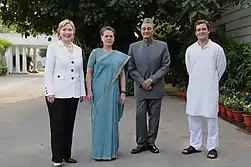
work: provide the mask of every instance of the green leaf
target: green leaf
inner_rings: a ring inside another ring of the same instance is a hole
[[[199,10],[198,12],[205,16],[206,16],[206,12],[203,10]]]
[[[197,11],[194,11],[190,13],[189,16],[190,19],[194,18],[197,14]]]
[[[187,6],[190,2],[190,0],[186,0],[186,1],[182,3],[182,6],[183,8]]]
[[[110,3],[107,4],[107,6],[112,7],[119,1],[117,0],[111,0]]]
[[[194,8],[196,4],[195,2],[191,0],[190,3],[192,8]]]

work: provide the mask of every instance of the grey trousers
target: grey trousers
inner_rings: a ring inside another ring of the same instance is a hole
[[[136,139],[137,145],[145,145],[154,144],[158,134],[159,124],[160,116],[161,104],[162,98],[156,99],[145,99],[137,98],[136,103],[137,101],[136,116]],[[148,121],[148,129],[147,126],[147,113],[149,118]]]

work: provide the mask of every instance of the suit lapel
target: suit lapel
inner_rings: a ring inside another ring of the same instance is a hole
[[[58,54],[56,55],[58,55],[60,59],[67,60],[71,60],[73,56],[72,56],[74,53],[74,49],[75,49],[73,46],[73,53],[70,53],[66,47],[64,45],[62,41],[58,41],[58,51],[57,49]]]

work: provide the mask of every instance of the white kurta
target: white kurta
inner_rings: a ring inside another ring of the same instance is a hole
[[[219,82],[226,68],[226,61],[225,54],[221,46],[210,40],[209,40],[208,44],[202,48],[197,41],[186,49],[185,60],[187,71],[189,75],[189,82],[187,92],[187,99],[186,114],[193,116],[201,116],[211,118],[216,118],[218,115],[218,110],[219,88]]]

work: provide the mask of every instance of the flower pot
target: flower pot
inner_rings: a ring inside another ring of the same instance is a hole
[[[232,110],[234,117],[234,118],[236,122],[237,123],[241,123],[243,120],[243,112],[242,111],[238,111]]]
[[[186,92],[182,91],[179,91],[179,95],[181,99],[181,100],[185,101],[186,99]]]
[[[232,110],[233,109],[227,109],[227,118],[229,121],[233,121],[234,120],[234,116]]]
[[[223,118],[227,118],[227,115],[225,107],[223,105],[219,105],[220,116]]]
[[[247,125],[245,126],[251,126],[251,115],[249,115],[243,114],[245,124]]]

